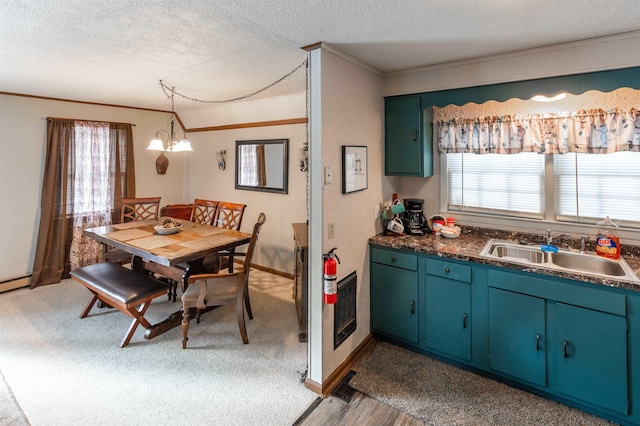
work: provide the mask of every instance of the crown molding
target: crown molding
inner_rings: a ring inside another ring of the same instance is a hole
[[[309,51],[317,49],[321,49],[328,52],[333,53],[333,54],[377,75],[381,77],[385,76],[385,73],[367,63],[344,52],[332,45],[328,43],[324,42],[318,42],[301,48],[304,50]]]
[[[640,37],[640,31],[630,31],[601,37],[597,37],[570,42],[554,44],[545,46],[493,55],[484,56],[475,58],[448,62],[431,65],[405,70],[389,72],[382,74],[386,77],[415,73],[453,67],[480,63],[527,56],[540,53],[548,53],[548,52],[607,43],[634,38]],[[619,66],[612,66],[609,68],[604,68],[599,63],[596,70],[602,70],[620,68]]]

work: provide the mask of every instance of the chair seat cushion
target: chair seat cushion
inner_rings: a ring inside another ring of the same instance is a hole
[[[235,298],[236,296],[238,281],[238,276],[227,276],[222,274],[207,280],[206,297],[209,306],[214,306],[216,300],[227,300]],[[183,294],[181,300],[191,304],[194,306],[200,294],[201,285],[205,285],[205,281],[198,281],[195,283],[190,285]]]
[[[138,301],[146,299],[155,294],[168,291],[168,287],[161,282],[147,275],[142,274],[116,264],[105,262],[83,267],[70,272],[74,278],[114,299],[124,304],[134,304]]]

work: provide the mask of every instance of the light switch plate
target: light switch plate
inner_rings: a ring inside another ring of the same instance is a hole
[[[325,168],[325,184],[331,184],[333,179],[333,175],[332,168],[328,166],[326,167]]]

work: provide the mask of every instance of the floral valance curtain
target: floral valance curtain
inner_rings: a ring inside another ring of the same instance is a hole
[[[631,151],[640,152],[640,110],[634,109],[626,111],[593,109],[577,111],[569,114],[541,114],[522,116],[518,115],[437,121],[437,140],[439,153],[513,154],[524,152],[533,152],[545,154],[562,154],[571,152],[604,154],[622,151]]]

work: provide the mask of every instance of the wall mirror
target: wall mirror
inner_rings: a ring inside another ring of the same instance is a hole
[[[288,151],[289,139],[272,139],[270,140],[258,140],[236,141],[235,189],[239,189],[288,194]]]

